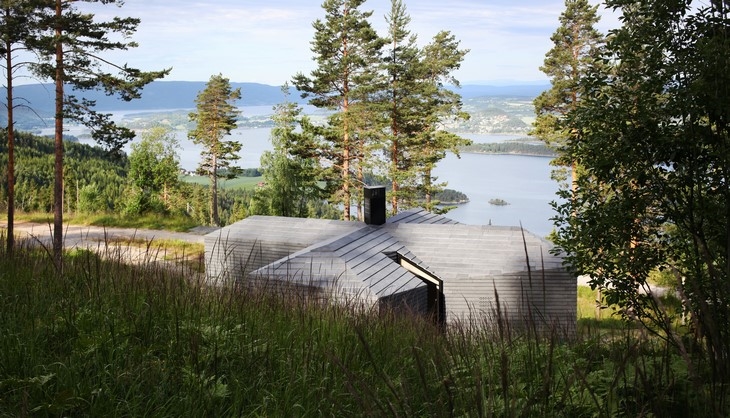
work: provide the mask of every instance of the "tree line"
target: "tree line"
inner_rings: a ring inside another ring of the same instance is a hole
[[[66,152],[63,192],[64,214],[114,214],[129,217],[152,214],[173,217],[183,216],[200,225],[210,224],[209,186],[180,181],[179,145],[173,132],[168,127],[158,126],[142,134],[140,140],[132,144],[129,156],[123,153],[113,154],[104,148],[79,143],[72,138],[64,142]],[[16,209],[23,212],[51,212],[53,204],[53,168],[54,148],[53,139],[18,131],[15,136],[17,164],[15,191]],[[258,212],[254,205],[260,190],[240,189],[224,189],[219,191],[219,215],[221,223],[226,225]],[[337,210],[323,202],[306,202],[308,217],[337,218]],[[7,210],[7,170],[0,170],[0,210]],[[0,130],[0,164],[7,165],[6,133]],[[259,169],[246,169],[246,173],[253,175],[259,173]]]
[[[317,67],[309,74],[297,73],[292,80],[293,84],[313,106],[333,111],[325,126],[316,126],[305,118],[297,116],[289,122],[297,126],[297,131],[290,131],[287,140],[288,157],[303,159],[316,177],[325,181],[329,201],[343,208],[343,219],[349,220],[354,206],[357,219],[363,220],[361,192],[367,172],[386,175],[390,184],[390,208],[393,213],[416,204],[416,195],[426,195],[424,207],[431,211],[437,203],[432,197],[442,186],[431,174],[436,163],[445,157],[447,151],[458,153],[458,146],[470,142],[443,129],[445,122],[469,117],[463,110],[460,96],[444,86],[459,84],[452,74],[460,65],[468,51],[460,48],[458,40],[448,31],[440,31],[426,46],[418,47],[416,35],[409,31],[410,17],[402,0],[392,0],[390,12],[385,17],[387,29],[384,35],[377,34],[370,22],[372,12],[363,10],[364,0],[326,0],[322,5],[326,16],[313,22],[315,33],[311,48]]]
[[[63,135],[65,119],[77,120],[90,128],[93,138],[112,151],[118,150],[135,136],[133,132],[113,123],[109,114],[96,112],[93,101],[67,94],[65,86],[72,86],[78,91],[97,89],[126,101],[139,97],[141,87],[168,74],[170,69],[155,71],[142,71],[124,64],[117,64],[103,57],[107,51],[124,50],[137,46],[130,38],[139,24],[139,19],[117,17],[103,22],[91,14],[83,12],[71,0],[34,0],[30,1],[4,1],[0,6],[0,54],[2,58],[6,87],[7,129],[7,189],[8,223],[7,246],[8,254],[12,255],[14,237],[13,228],[15,205],[15,139],[14,110],[23,104],[15,102],[13,85],[15,77],[23,71],[29,72],[39,80],[53,80],[55,99],[53,178],[53,253],[59,275],[63,270],[63,215],[64,175],[67,170],[64,160],[65,153]],[[84,3],[97,3],[122,6],[122,0],[89,0]],[[22,55],[36,58],[30,62],[18,57]]]
[[[509,141],[511,142],[489,143],[477,143],[461,147],[460,151],[468,153],[507,154],[525,155],[551,157],[556,157],[555,151],[544,144],[536,144],[519,141]]]
[[[393,0],[386,34],[380,37],[370,24],[372,12],[362,11],[364,0],[327,0],[323,4],[325,19],[314,21],[315,36],[311,48],[318,66],[310,75],[296,74],[292,83],[309,98],[312,105],[332,111],[325,125],[315,125],[287,103],[279,109],[280,125],[275,131],[280,144],[264,163],[272,169],[261,193],[259,209],[273,214],[293,212],[272,201],[295,202],[275,195],[286,188],[279,183],[290,182],[289,192],[305,196],[305,201],[323,200],[343,208],[342,219],[351,219],[350,207],[357,206],[357,218],[362,219],[361,189],[366,171],[385,173],[390,183],[392,212],[415,204],[414,195],[426,195],[425,206],[431,210],[437,203],[432,196],[442,187],[430,173],[448,149],[458,153],[458,146],[469,142],[442,129],[446,121],[466,118],[459,95],[445,88],[445,84],[459,85],[452,75],[467,52],[448,31],[439,32],[427,46],[419,47],[408,29],[410,19],[401,0]],[[15,201],[15,134],[13,111],[20,106],[13,98],[13,79],[20,70],[31,72],[35,77],[54,81],[56,95],[52,201],[50,207],[54,213],[53,249],[57,264],[61,270],[65,174],[74,172],[64,161],[63,123],[70,118],[89,126],[93,139],[114,153],[135,136],[131,130],[115,125],[109,115],[95,111],[93,101],[66,93],[65,85],[79,91],[99,89],[123,100],[137,99],[143,86],[168,74],[170,69],[149,72],[104,60],[103,53],[137,46],[131,39],[140,19],[116,17],[104,22],[78,8],[74,2],[63,0],[40,0],[31,2],[8,1],[2,4],[0,39],[7,91],[7,170],[8,254],[12,254]],[[205,148],[198,172],[210,176],[209,223],[219,225],[217,178],[238,175],[237,156],[242,144],[224,139],[236,125],[237,110],[233,104],[241,95],[240,90],[231,88],[227,78],[214,75],[196,100],[197,111],[189,115],[195,125],[188,137]],[[20,53],[38,58],[31,62],[17,60]],[[98,3],[121,6],[123,2],[94,0]],[[146,207],[145,196],[138,196],[141,210]],[[288,160],[286,170],[272,168],[283,167],[279,158]],[[294,176],[293,182],[281,176]],[[38,206],[49,207],[47,200]]]
[[[409,32],[410,17],[402,0],[392,0],[390,13],[386,16],[387,32],[381,36],[373,28],[370,21],[372,12],[362,10],[365,0],[327,0],[322,5],[326,17],[313,22],[315,33],[311,49],[318,67],[308,75],[299,72],[292,79],[292,83],[312,105],[330,111],[325,124],[313,123],[288,96],[288,85],[283,86],[284,102],[275,107],[272,132],[273,151],[265,153],[261,162],[265,179],[253,205],[257,213],[287,216],[308,216],[307,202],[324,200],[343,209],[341,219],[350,220],[352,207],[356,210],[355,219],[363,220],[362,191],[367,175],[376,174],[388,180],[391,213],[418,205],[434,211],[439,203],[434,197],[444,186],[431,174],[435,166],[450,150],[458,155],[460,147],[471,142],[445,130],[446,123],[469,117],[462,109],[461,97],[445,85],[460,85],[452,74],[459,67],[468,50],[459,49],[459,42],[449,31],[440,31],[426,46],[418,47],[417,36]],[[216,216],[217,178],[239,175],[240,168],[235,165],[242,143],[225,138],[237,125],[238,112],[234,104],[241,96],[241,89],[233,89],[228,79],[219,74],[212,77],[196,99],[196,111],[189,116],[197,125],[187,134],[194,142],[204,147],[198,173],[210,177],[211,186],[211,224],[220,224]]]
[[[554,46],[547,54],[542,69],[550,78],[553,86],[534,101],[537,117],[533,132],[558,152],[556,163],[570,168],[571,174],[560,191],[561,200],[554,203],[556,226],[555,241],[576,273],[589,275],[592,287],[601,290],[604,303],[620,305],[625,318],[640,318],[690,360],[690,353],[699,353],[706,363],[689,365],[692,378],[698,377],[698,368],[708,367],[713,377],[708,389],[721,409],[730,373],[730,175],[730,6],[727,1],[644,0],[636,1],[607,0],[604,4],[619,15],[621,25],[604,36],[595,30],[597,6],[590,6],[586,0],[566,0],[566,9],[552,38]],[[670,316],[660,299],[646,292],[648,276],[659,273],[671,277],[684,309],[686,329],[676,329],[677,318]]]

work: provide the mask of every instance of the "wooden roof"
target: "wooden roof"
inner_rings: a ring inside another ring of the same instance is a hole
[[[259,235],[261,239],[312,242],[317,237],[325,238],[259,269],[254,274],[291,280],[314,286],[328,284],[348,288],[350,292],[366,292],[379,297],[411,289],[422,284],[421,280],[397,263],[391,256],[396,254],[446,282],[456,279],[526,271],[525,243],[527,247],[531,269],[536,270],[560,268],[562,260],[548,253],[551,244],[525,230],[524,235],[520,227],[476,226],[461,224],[443,216],[432,214],[422,210],[409,210],[392,217],[383,226],[366,226],[358,222],[331,221],[289,218],[257,217],[245,230],[249,239]],[[337,236],[333,236],[335,232],[343,232]],[[254,225],[260,227],[251,231]]]
[[[461,224],[441,215],[435,215],[422,210],[409,210],[389,218],[385,224],[376,226],[355,222],[260,216],[250,217],[206,236],[206,273],[213,280],[250,277],[336,292],[336,297],[342,295],[372,302],[422,293],[428,283],[437,283],[442,289],[446,303],[447,317],[458,320],[492,312],[498,304],[519,317],[529,311],[548,322],[555,321],[574,327],[577,281],[564,267],[562,257],[551,253],[552,243],[518,227],[471,225]]]
[[[339,290],[372,298],[378,298],[414,289],[423,285],[422,281],[391,258],[391,254],[397,254],[419,265],[424,264],[385,229],[372,226],[366,226],[357,230],[323,242],[315,244],[258,270],[253,274],[284,279],[306,285],[320,285],[325,283],[338,286]]]

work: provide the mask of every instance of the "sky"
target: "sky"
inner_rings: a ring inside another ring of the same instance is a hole
[[[326,16],[319,0],[126,0],[123,7],[78,4],[103,19],[119,16],[140,17],[141,23],[132,38],[139,46],[124,52],[105,56],[118,63],[124,63],[146,71],[172,67],[172,72],[165,80],[188,81],[207,81],[212,74],[221,74],[234,82],[253,82],[280,86],[299,72],[309,74],[315,67],[310,43],[315,33],[311,23]],[[519,84],[548,81],[539,69],[546,53],[552,46],[550,37],[559,24],[558,18],[565,7],[563,0],[403,0],[411,20],[410,32],[417,35],[419,44],[425,45],[441,30],[450,31],[461,43],[461,47],[470,50],[455,76],[463,84]],[[390,0],[367,0],[361,9],[374,11],[370,21],[380,34],[385,34],[385,16],[390,10]],[[617,19],[609,12],[599,9],[603,18],[597,29],[604,31],[617,25]]]

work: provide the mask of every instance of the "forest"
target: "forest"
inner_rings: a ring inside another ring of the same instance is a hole
[[[458,92],[445,86],[459,84],[454,75],[469,51],[446,29],[421,43],[409,28],[410,18],[402,1],[393,0],[383,33],[376,32],[362,0],[324,0],[311,45],[315,70],[293,74],[292,85],[326,116],[316,121],[304,114],[299,100],[288,99],[286,85],[271,120],[273,149],[263,155],[255,189],[226,189],[222,182],[242,175],[237,160],[243,145],[229,138],[238,121],[241,90],[221,74],[213,74],[195,99],[195,108],[185,120],[188,137],[203,149],[196,173],[208,179],[204,185],[181,181],[176,138],[169,126],[145,126],[128,156],[119,152],[136,134],[66,88],[97,89],[126,101],[140,98],[144,86],[169,74],[170,70],[145,71],[99,58],[106,52],[132,48],[138,18],[102,20],[79,11],[73,1],[3,2],[0,50],[7,87],[7,127],[2,134],[0,201],[8,215],[0,255],[0,416],[230,416],[362,415],[367,416],[728,416],[730,412],[730,24],[730,6],[725,0],[606,0],[602,5],[620,15],[618,27],[605,34],[597,30],[599,6],[584,0],[567,0],[541,68],[551,85],[531,102],[535,115],[503,120],[505,127],[518,130],[530,119],[530,134],[553,152],[561,189],[553,205],[555,229],[549,238],[570,271],[590,286],[578,288],[575,334],[560,327],[516,326],[504,320],[498,299],[492,311],[475,312],[476,320],[436,326],[423,318],[355,304],[333,305],[306,296],[291,298],[236,283],[226,287],[205,286],[204,254],[197,254],[198,265],[152,260],[130,265],[121,252],[63,248],[64,217],[71,213],[110,213],[120,217],[182,217],[200,224],[221,225],[255,214],[362,220],[361,189],[372,179],[385,179],[392,213],[418,206],[437,213],[440,199],[462,198],[455,193],[444,194],[432,171],[448,151],[457,153],[471,142],[450,131],[469,117]],[[37,76],[54,82],[54,137],[43,138],[14,129],[13,75],[26,64]],[[52,244],[17,238],[13,231],[16,210],[53,214]],[[65,121],[87,125],[99,147],[82,146],[65,135]],[[38,62],[13,61],[19,50],[29,52]],[[540,260],[525,260],[527,275]],[[123,1],[90,1],[119,6]]]
[[[64,211],[68,213],[99,214],[105,213],[134,216],[150,210],[162,215],[185,215],[197,224],[205,224],[208,218],[207,187],[178,181],[169,188],[167,202],[163,203],[155,197],[142,198],[129,176],[130,164],[128,156],[123,153],[112,153],[97,146],[90,146],[68,139],[65,143],[66,157],[63,193]],[[52,139],[19,132],[16,137],[16,155],[18,168],[16,172],[15,197],[17,210],[21,212],[52,212],[53,200],[53,164],[54,152]],[[250,193],[245,190],[223,191],[221,205],[225,220],[229,222],[244,217],[246,212],[242,209],[250,199]],[[2,170],[4,182],[0,187],[0,204],[3,210],[7,210],[7,172]],[[0,162],[7,165],[7,141],[0,145]]]
[[[180,175],[180,167],[176,164],[169,168],[175,179],[167,185],[166,198],[162,194],[163,190],[138,186],[148,180],[140,179],[140,158],[149,152],[146,146],[159,138],[146,135],[140,144],[136,144],[130,156],[122,152],[112,153],[100,147],[82,144],[72,137],[65,139],[66,165],[64,192],[64,212],[71,214],[116,214],[123,217],[131,217],[151,213],[161,216],[181,216],[189,219],[186,224],[204,225],[209,221],[210,211],[208,202],[209,182],[206,177]],[[50,212],[53,204],[53,175],[52,171],[54,154],[52,139],[23,132],[17,132],[15,145],[17,164],[15,190],[16,208],[20,213]],[[257,185],[263,181],[264,175],[261,168],[247,168],[241,170],[238,178],[227,182],[220,195],[221,224],[226,225],[254,214],[264,215],[269,213],[257,202],[261,199]],[[323,201],[308,202],[312,217],[338,218],[337,210]],[[448,203],[462,203],[469,200],[467,196],[454,190],[446,189],[435,196],[436,200]],[[2,174],[0,188],[0,210],[7,211],[7,173],[1,170]],[[0,142],[0,164],[7,165],[7,141]],[[373,185],[388,182],[381,177],[367,176],[368,183]]]
[[[547,157],[556,157],[555,151],[549,148],[543,143],[538,144],[521,141],[509,141],[498,143],[477,143],[470,145],[460,147],[461,152],[470,153],[503,154],[525,155]]]

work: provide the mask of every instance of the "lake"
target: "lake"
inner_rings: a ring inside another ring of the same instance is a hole
[[[554,228],[550,219],[553,215],[549,202],[556,199],[557,184],[550,177],[551,169],[550,158],[512,155],[462,154],[460,159],[450,153],[439,164],[434,172],[439,181],[449,182],[447,187],[465,193],[471,201],[449,212],[447,216],[460,222],[468,224],[518,225],[522,223],[524,228],[541,236],[546,236]],[[239,165],[243,168],[260,167],[259,158],[264,151],[272,149],[269,128],[254,129],[237,129],[232,132],[232,138],[243,144]],[[201,147],[188,140],[186,132],[176,132],[181,144],[180,156],[181,168],[194,171],[200,158]],[[505,135],[477,135],[469,134],[465,136],[477,142],[500,142],[525,136]],[[245,107],[244,113],[250,115],[270,111],[271,106]],[[501,199],[510,204],[503,206],[490,205],[489,199]],[[72,129],[70,134],[80,134]],[[128,153],[130,149],[128,144],[125,149]]]
[[[553,215],[549,202],[556,199],[557,184],[549,177],[553,168],[549,163],[551,158],[513,155],[462,154],[460,159],[450,153],[439,164],[434,173],[441,181],[449,182],[447,187],[465,193],[471,201],[451,211],[446,216],[463,223],[472,224],[517,225],[521,224],[528,230],[542,236],[549,234],[553,227],[549,218]],[[235,130],[231,135],[243,144],[239,165],[244,168],[260,167],[259,159],[262,153],[272,148],[269,140],[270,128]],[[187,169],[194,169],[199,159],[200,147],[194,145],[180,133],[184,145],[181,154],[181,165]],[[520,137],[502,135],[466,135],[476,142],[499,142]],[[494,198],[505,200],[510,205],[498,206],[489,204],[489,200]]]
[[[462,154],[460,159],[450,153],[445,159],[441,161],[434,172],[440,181],[449,182],[447,187],[467,194],[471,202],[459,206],[446,214],[449,217],[465,224],[520,225],[532,232],[544,237],[554,228],[551,219],[553,212],[549,202],[556,199],[557,184],[549,177],[553,168],[549,163],[551,158],[513,155]],[[489,204],[489,199],[503,199],[508,205],[501,206]]]

